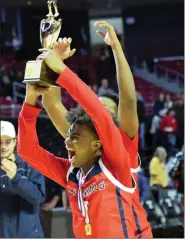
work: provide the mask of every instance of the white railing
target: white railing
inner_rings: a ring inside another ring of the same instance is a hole
[[[160,73],[162,76],[161,69],[164,73],[165,77],[170,78],[170,75],[173,75],[177,83],[181,86],[183,83],[184,79],[184,75],[175,70],[172,70],[167,67],[158,65],[156,65],[155,70],[156,75],[159,76],[160,79]]]
[[[18,118],[19,112],[21,111],[22,105],[12,104],[10,105],[1,105],[0,110],[0,114],[2,119],[13,118]],[[146,116],[154,115],[153,114],[153,109],[154,103],[145,103],[145,110]],[[38,117],[40,118],[47,119],[49,118],[45,110],[42,110]]]
[[[27,86],[23,83],[17,82],[13,82],[13,100],[14,104],[8,105],[1,105],[0,114],[1,114],[1,118],[17,118],[20,111],[22,107],[22,105],[17,104],[18,100],[18,98],[21,98],[23,102],[25,95],[18,92],[20,91],[16,88],[21,88],[25,89],[26,87]],[[154,115],[153,114],[153,109],[154,103],[145,103],[145,108],[146,116]],[[43,118],[47,119],[49,118],[45,110],[42,110],[40,114],[39,113],[39,118]]]
[[[17,87],[24,89],[26,88],[26,85],[23,83],[17,82],[13,82],[13,98],[15,103],[19,102],[18,101],[18,98],[24,99],[25,97],[26,96],[20,93],[19,94],[19,90],[17,90]]]
[[[21,112],[22,105],[12,104],[10,105],[1,105],[0,110],[1,117],[2,119],[11,118],[17,118],[19,114],[20,110]],[[49,118],[46,112],[47,111],[42,110],[38,117],[41,118],[49,119],[47,118]]]
[[[168,57],[164,57],[154,58],[154,62],[165,61],[183,61],[184,60],[184,56],[170,56]]]
[[[23,106],[17,103],[19,98],[23,101],[26,95],[19,93],[20,88],[25,89],[26,87],[27,86],[23,83],[17,82],[13,82],[12,86],[13,88],[13,103],[7,105],[2,103],[0,109],[0,114],[2,119],[11,118],[17,118],[20,111],[22,107]],[[40,118],[48,118],[48,116],[44,110],[43,109],[39,115]]]

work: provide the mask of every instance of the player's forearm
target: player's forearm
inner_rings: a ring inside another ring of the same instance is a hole
[[[122,47],[119,41],[112,47],[112,49],[116,65],[117,78],[119,90],[120,97],[120,101],[125,103],[126,104],[136,104],[136,93],[134,81],[133,76],[127,61],[124,54]]]
[[[34,96],[27,94],[26,93],[25,99],[25,103],[31,106],[36,107],[37,105],[37,99],[38,97],[34,95]]]
[[[61,94],[61,88],[59,87],[54,88],[50,89],[50,91],[43,95],[42,99],[42,103],[50,118],[55,127],[60,134],[65,138],[66,138],[67,131],[69,127],[69,126],[66,119],[67,110],[62,103]]]
[[[69,126],[69,125],[66,119],[67,110],[66,109],[61,102],[56,102],[58,103],[54,103],[54,105],[44,105],[45,109],[47,112],[53,124],[59,133],[65,138],[66,138],[67,133]]]
[[[52,88],[46,93],[42,96],[42,103],[45,108],[53,107],[56,103],[57,104],[61,103],[61,88],[59,87],[54,87]]]
[[[120,43],[119,42],[112,47],[112,48],[116,64],[117,78],[119,90],[119,98],[118,117],[118,121],[119,119],[121,129],[131,138],[134,138],[138,130],[138,125],[137,106],[136,93],[134,81],[130,68],[125,57]]]

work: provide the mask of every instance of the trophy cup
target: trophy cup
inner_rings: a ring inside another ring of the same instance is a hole
[[[61,28],[62,24],[62,20],[60,19],[56,20],[56,19],[59,15],[56,0],[50,0],[47,2],[48,6],[49,12],[46,16],[47,18],[42,20],[40,24],[40,39],[42,47],[45,49],[51,50],[53,47],[54,42],[56,42],[60,33]],[[39,56],[36,61],[28,61],[26,65],[24,80],[23,82],[26,83],[35,84],[40,85],[46,87],[54,87],[58,86],[55,83],[56,79],[58,78],[58,74],[54,72],[48,67],[44,61],[39,59]],[[54,8],[54,15],[52,9],[52,8]]]

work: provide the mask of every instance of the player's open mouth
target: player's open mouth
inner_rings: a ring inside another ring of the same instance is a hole
[[[75,160],[75,151],[71,149],[68,149],[68,157],[70,162],[74,160]]]

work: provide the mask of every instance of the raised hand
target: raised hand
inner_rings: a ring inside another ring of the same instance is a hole
[[[67,44],[67,47],[66,48],[61,55],[61,59],[63,60],[68,59],[68,58],[73,56],[76,51],[76,50],[75,48],[71,50],[71,48],[72,38],[59,38],[58,43],[62,43]]]
[[[102,38],[107,45],[113,46],[118,43],[119,43],[119,41],[117,37],[116,33],[113,26],[105,21],[98,21],[96,22],[95,22],[94,26],[97,27],[103,28],[107,31],[105,32],[97,30],[98,31],[96,31],[98,35]]]
[[[27,84],[26,85],[26,90],[25,103],[30,104],[28,105],[36,106],[36,104],[38,97],[42,95],[51,90],[51,88],[47,88],[35,85]]]
[[[71,51],[71,48],[72,38],[59,38],[58,42],[54,43],[54,48],[58,47],[57,46],[57,43],[62,43],[64,48],[62,52],[60,52],[60,59],[63,60],[67,59],[72,56],[73,56],[76,51],[76,49],[72,49]],[[38,49],[40,50],[38,51],[43,53],[37,57],[37,60],[43,60],[46,56],[47,58],[47,56],[51,50],[49,49]]]
[[[71,56],[75,53],[76,49],[71,50],[70,47],[71,41],[70,37],[69,39],[63,38],[65,39],[62,39],[58,42],[54,43],[53,49],[50,51],[44,59],[45,62],[48,66],[51,69],[55,72],[59,74],[64,71],[66,67],[64,63],[63,62],[63,58],[65,58],[65,59]]]
[[[51,90],[51,88],[39,86],[38,85],[26,84],[26,93],[30,95],[32,95],[38,97],[42,95]]]

